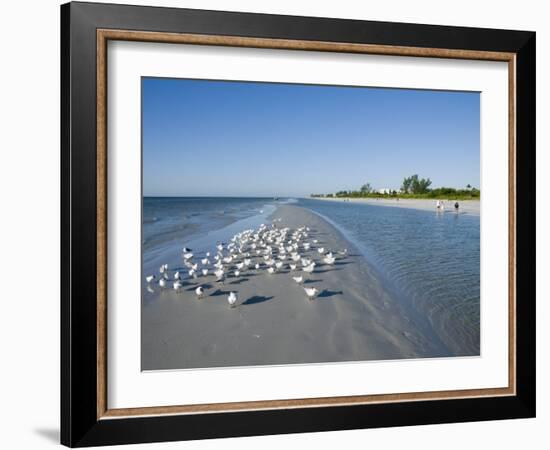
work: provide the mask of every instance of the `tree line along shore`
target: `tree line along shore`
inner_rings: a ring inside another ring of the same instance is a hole
[[[399,198],[422,199],[448,199],[450,198],[458,200],[480,200],[480,190],[468,184],[465,188],[461,189],[448,187],[430,188],[432,181],[428,178],[421,178],[416,174],[409,177],[405,177],[399,190],[389,188],[375,189],[368,182],[363,184],[358,190],[342,190],[334,193],[320,194],[311,193],[310,197],[315,198]]]

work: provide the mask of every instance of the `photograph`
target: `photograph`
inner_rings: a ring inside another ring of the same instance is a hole
[[[400,360],[404,359],[480,357],[480,92],[220,80],[141,77],[142,222],[141,243],[141,371]]]

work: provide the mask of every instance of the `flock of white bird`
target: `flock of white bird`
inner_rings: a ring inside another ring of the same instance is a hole
[[[258,273],[264,271],[271,275],[289,268],[295,282],[302,287],[308,299],[313,300],[320,292],[317,288],[304,286],[304,275],[311,275],[320,262],[333,266],[337,258],[335,254],[319,244],[318,239],[310,239],[310,227],[304,226],[292,230],[288,227],[279,228],[276,223],[282,220],[276,218],[271,226],[263,224],[256,230],[251,229],[240,232],[233,236],[228,244],[218,243],[212,257],[210,252],[206,252],[203,258],[196,258],[191,249],[184,247],[182,251],[182,257],[186,270],[174,270],[171,276],[167,263],[159,267],[158,284],[162,290],[170,287],[170,283],[175,291],[179,291],[184,287],[183,278],[208,282],[210,277],[214,277],[215,281],[223,284],[227,277],[237,279],[252,270]],[[236,307],[238,300],[238,292],[231,291],[227,297],[227,302],[231,308]],[[198,299],[205,297],[205,287],[199,284],[194,291]],[[148,287],[157,280],[157,275],[147,275],[146,280]],[[339,257],[346,257],[347,249],[337,252]],[[318,263],[313,257],[318,254]]]

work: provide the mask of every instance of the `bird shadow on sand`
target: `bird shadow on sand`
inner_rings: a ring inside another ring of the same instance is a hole
[[[191,286],[184,290],[188,291],[192,291],[194,290],[199,286],[200,286],[204,289],[210,289],[213,287],[212,285],[207,283],[208,284],[200,284],[199,282],[199,284]]]
[[[230,294],[231,291],[222,290],[218,288],[217,290],[210,294],[208,295],[213,296],[219,296],[226,295]]]
[[[304,281],[304,284],[309,284],[318,283],[324,281],[321,279],[308,279]]]
[[[241,278],[227,283],[227,284],[234,285],[240,284],[249,280],[249,278],[244,277],[246,278]]]
[[[323,291],[319,293],[317,297],[320,298],[326,298],[331,297],[337,295],[342,295],[344,291],[340,291],[324,290]]]
[[[320,270],[316,270],[315,273],[324,273],[328,272],[344,270],[341,268],[328,268],[326,269]]]
[[[255,295],[255,296],[248,298],[244,303],[243,301],[242,305],[251,305],[265,302],[270,300],[274,298],[274,296],[263,296]]]

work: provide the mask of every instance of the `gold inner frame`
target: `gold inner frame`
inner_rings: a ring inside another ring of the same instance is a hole
[[[516,185],[515,159],[516,155],[515,140],[516,118],[516,53],[363,44],[241,37],[231,36],[170,33],[106,29],[97,29],[97,216],[97,419],[112,419],[121,417],[230,412],[235,411],[315,407],[430,400],[440,400],[479,397],[511,396],[516,394]],[[509,179],[508,195],[509,199],[509,223],[508,228],[509,264],[508,306],[509,310],[509,349],[508,386],[501,388],[474,389],[331,397],[202,404],[109,409],[107,402],[107,193],[107,45],[108,40],[114,40],[259,48],[386,55],[499,61],[508,63],[509,85],[509,121],[508,125]]]

